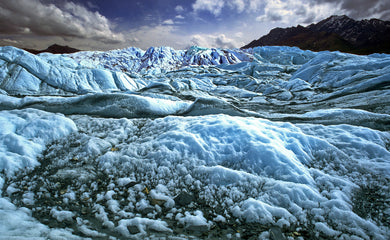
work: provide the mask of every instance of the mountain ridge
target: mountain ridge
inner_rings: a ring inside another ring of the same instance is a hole
[[[326,50],[335,51],[339,51],[357,54],[390,53],[390,21],[384,21],[377,19],[366,19],[357,21],[345,15],[340,16],[334,15],[317,23],[304,27],[300,25],[295,27],[281,28],[274,28],[267,34],[258,39],[253,41],[242,47],[244,49],[259,46],[296,46],[304,50],[321,51]]]
[[[72,48],[72,47],[55,44],[52,44],[47,48],[43,50],[29,49],[25,48],[23,49],[33,54],[37,54],[45,52],[56,54],[73,53],[81,51],[80,49]]]

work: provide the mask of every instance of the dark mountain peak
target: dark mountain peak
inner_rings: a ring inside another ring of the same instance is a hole
[[[42,53],[45,52],[56,54],[61,54],[74,53],[80,51],[82,51],[81,50],[67,46],[57,45],[59,44],[54,44],[43,50],[25,49],[23,49],[31,53],[36,54]]]
[[[333,15],[328,18],[321,21],[316,24],[313,24],[309,26],[309,28],[311,27],[316,29],[317,30],[325,30],[334,29],[336,30],[350,24],[354,24],[355,22],[355,20],[345,15]]]
[[[72,53],[80,51],[81,50],[77,49],[67,46],[63,46],[56,44],[54,44],[50,46],[46,49],[42,51],[47,52],[58,54],[65,53]]]
[[[377,19],[363,20],[357,21],[345,15],[333,15],[315,24],[312,24],[306,27],[299,26],[287,28],[276,28],[271,30],[270,33],[250,43],[242,48],[248,48],[258,46],[282,45],[291,46],[296,46],[305,49],[317,51],[326,50],[336,50],[353,53],[362,54],[368,54],[376,52],[390,53],[390,22]]]
[[[354,21],[355,20],[351,18],[346,15],[333,15],[331,16],[326,19],[322,20],[323,21],[331,22],[335,22],[352,21],[350,20]]]
[[[47,48],[58,47],[68,47],[66,44],[65,46],[54,43],[55,44],[53,44]]]
[[[330,25],[344,23],[348,22],[355,21],[355,20],[345,15],[333,15],[329,17],[323,20],[322,20],[316,24],[311,24],[314,25],[324,25],[322,24]]]

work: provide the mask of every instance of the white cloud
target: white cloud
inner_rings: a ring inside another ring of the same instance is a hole
[[[191,44],[197,46],[201,46],[205,47],[209,46],[209,43],[206,38],[200,35],[196,34],[197,35],[193,35],[191,40]]]
[[[256,21],[261,22],[277,22],[281,23],[288,24],[292,26],[297,24],[308,23],[321,20],[334,14],[344,14],[345,12],[341,11],[335,12],[336,9],[339,9],[336,3],[325,3],[313,4],[311,0],[303,0],[299,1],[293,0],[275,0],[271,1],[266,1],[264,9],[264,13],[257,16]]]
[[[224,35],[225,34],[213,35],[206,34],[200,35],[201,34],[197,34],[192,36],[191,41],[192,45],[195,45],[203,47],[207,47],[228,48],[237,48],[243,46],[243,44],[234,39],[229,38]]]
[[[119,43],[124,41],[123,35],[115,33],[111,29],[111,24],[108,19],[97,12],[92,12],[83,6],[70,2],[64,2],[61,8],[53,4],[44,4],[38,0],[13,0],[11,1],[0,1],[0,33],[7,34],[20,34],[42,36],[60,36],[64,38],[73,38],[90,39],[112,44]]]
[[[261,10],[261,6],[263,6],[267,0],[196,0],[196,2],[192,5],[194,12],[203,11],[208,11],[216,16],[220,15],[224,7],[227,6],[231,9],[235,10],[239,13],[246,12],[250,13],[251,12],[256,12],[259,10]]]
[[[234,48],[238,47],[238,45],[235,40],[228,38],[223,34],[221,34],[215,38],[215,42],[218,47],[223,48]]]
[[[139,43],[140,41],[137,37],[133,37],[129,39],[130,42],[135,43]]]
[[[168,19],[162,22],[164,23],[161,24],[166,25],[174,25],[174,21],[172,19]]]
[[[11,39],[1,39],[0,41],[3,42],[13,44],[19,44],[19,41]]]
[[[176,17],[175,15],[175,19],[181,19],[179,20],[185,19],[185,17],[181,15],[177,15]]]
[[[246,2],[245,4],[244,0],[230,0],[232,1],[228,1],[228,5],[233,9],[235,9],[240,13],[244,11],[246,7]]]
[[[224,0],[196,0],[196,1],[192,6],[192,7],[195,12],[202,11],[208,11],[216,16],[220,15],[221,11],[225,4]]]
[[[183,6],[179,5],[178,4],[175,8],[175,11],[178,13],[182,13],[184,10]]]
[[[261,9],[263,5],[264,5],[266,1],[264,0],[247,0],[246,3],[247,3],[247,7],[248,11],[256,12]]]
[[[220,33],[214,35],[210,34],[187,34],[187,35],[179,33],[174,25],[160,25],[152,27],[148,26],[144,26],[136,30],[127,33],[126,35],[129,43],[134,46],[146,49],[152,46],[158,47],[159,46],[168,46],[172,47],[176,49],[186,49],[192,45],[195,45],[205,47],[232,48],[237,48],[243,46],[245,42],[241,42],[239,37],[231,33],[232,38]],[[134,41],[135,38],[139,41]]]
[[[158,25],[153,27],[149,26],[143,26],[137,29],[130,31],[125,35],[127,35],[126,39],[132,40],[134,39],[138,39],[138,41],[130,41],[130,44],[134,44],[132,45],[144,49],[154,46],[154,47],[163,46],[169,46],[178,49],[183,49],[188,45],[189,41],[184,38],[186,37],[175,33],[176,29],[174,25]]]
[[[236,36],[234,37],[241,38],[244,36],[243,32],[237,32],[234,34]]]

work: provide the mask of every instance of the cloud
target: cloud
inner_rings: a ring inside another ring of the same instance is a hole
[[[214,35],[209,35],[207,34],[203,35],[197,34],[192,36],[191,41],[192,45],[195,45],[203,47],[213,47],[224,48],[228,48],[230,49],[239,47],[243,45],[243,44],[233,39],[227,37],[223,34],[220,34],[216,36]]]
[[[265,23],[270,22],[276,22],[291,25],[311,23],[315,21],[318,21],[328,17],[331,15],[336,15],[345,14],[346,12],[339,8],[337,3],[333,3],[325,2],[321,3],[317,1],[313,0],[274,0],[272,1],[266,1],[264,7],[264,12],[256,17],[256,21]]]
[[[257,21],[266,22],[277,22],[290,23],[290,25],[294,25],[298,23],[309,23],[318,21],[328,17],[331,15],[346,15],[355,19],[372,18],[379,18],[385,20],[390,20],[390,1],[386,0],[299,0],[301,1],[293,0],[288,0],[284,1],[280,0],[275,0],[271,1],[265,1],[264,13],[259,15],[256,19]]]
[[[257,12],[262,10],[262,6],[264,6],[268,0],[196,0],[196,1],[192,6],[193,9],[195,13],[201,11],[207,11],[211,13],[215,16],[219,16],[223,10],[223,9],[227,7],[231,10],[235,11],[238,13],[244,13],[242,12],[250,13]]]
[[[223,34],[221,34],[215,38],[215,42],[218,47],[223,48],[234,48],[238,47],[238,44],[232,39],[228,38]]]
[[[390,20],[389,16],[390,10],[390,1],[386,0],[319,0],[317,1],[311,0],[311,2],[321,4],[325,3],[337,5],[341,9],[348,13],[349,16],[356,18],[366,18],[376,16],[382,19],[386,20]]]
[[[183,49],[193,44],[208,47],[218,47],[225,48],[240,47],[266,33],[274,27],[287,27],[299,24],[310,24],[331,16],[345,14],[356,19],[376,17],[385,20],[390,20],[390,1],[386,0],[194,0],[190,3],[182,3],[178,5],[173,5],[170,15],[162,15],[157,17],[152,11],[142,14],[140,23],[132,24],[133,29],[123,30],[120,34],[114,31],[114,21],[124,23],[126,19],[111,21],[99,13],[99,8],[95,4],[99,1],[84,0],[0,0],[0,45],[11,44],[30,48],[43,49],[54,42],[86,50],[98,49],[103,50],[132,46],[140,47],[145,49],[151,46],[169,46],[179,49]],[[200,15],[206,12],[211,15]],[[119,26],[124,29],[126,24]],[[17,42],[6,41],[5,39],[12,40]],[[142,27],[138,24],[147,24]],[[161,22],[156,25],[156,20]]]
[[[196,0],[196,1],[192,6],[192,7],[195,12],[204,11],[208,11],[216,16],[220,15],[221,11],[225,4],[224,0]]]
[[[90,9],[99,9],[99,6],[94,3],[90,1],[87,1],[86,4]]]
[[[65,1],[60,7],[53,4],[45,4],[38,0],[14,0],[10,1],[0,1],[0,34],[7,34],[29,35],[40,36],[58,36],[71,39],[71,38],[90,39],[109,44],[113,44],[120,43],[124,41],[123,35],[116,33],[111,30],[111,24],[108,19],[97,12],[92,12],[83,6],[70,2]]]
[[[11,39],[0,39],[0,42],[2,42],[10,44],[19,44],[19,41]]]
[[[339,2],[332,0],[321,0],[321,2],[325,2],[338,3],[340,4],[340,8],[346,11],[348,15],[354,18],[360,19],[361,18],[374,17],[386,20],[390,20],[390,1],[386,0],[343,0]]]
[[[231,33],[231,38],[226,35],[222,34],[210,35],[212,34],[184,34],[177,32],[177,28],[173,25],[165,25],[161,24],[156,26],[143,26],[135,30],[133,30],[125,34],[128,42],[137,46],[143,49],[146,49],[152,46],[158,47],[159,46],[168,46],[172,47],[176,49],[186,49],[192,45],[207,47],[230,48],[242,47],[244,43],[236,39],[240,39],[241,34],[236,35]]]
[[[194,12],[207,11],[217,17],[221,15],[227,8],[238,13],[246,13],[252,16],[259,22],[277,22],[291,25],[311,23],[318,21],[333,15],[342,15],[344,14],[356,19],[371,18],[379,18],[385,20],[390,20],[390,0],[197,0],[192,6]]]
[[[172,19],[168,19],[162,22],[164,23],[161,24],[166,25],[174,25],[174,21]]]
[[[229,4],[230,8],[235,9],[240,13],[244,11],[246,7],[246,4],[244,0],[230,0],[232,1],[228,1],[228,6]]]
[[[178,4],[175,8],[175,11],[178,13],[182,13],[184,10],[183,6],[179,5]]]
[[[146,49],[153,46],[157,47],[162,46],[169,46],[178,49],[185,48],[188,44],[186,41],[184,36],[175,33],[176,27],[173,25],[162,24],[155,26],[148,26],[146,25],[130,31],[126,33],[126,39],[130,40],[130,43],[135,45],[143,49]],[[139,41],[131,41],[136,38]]]
[[[232,10],[234,10],[239,13],[245,12],[249,13],[254,12],[261,10],[263,5],[267,2],[270,2],[267,0],[196,0],[196,1],[192,6],[192,7],[195,12],[202,11],[208,11],[216,16],[220,15],[224,7],[228,7]]]

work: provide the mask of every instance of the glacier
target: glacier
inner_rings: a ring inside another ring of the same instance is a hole
[[[186,50],[176,50],[169,47],[151,47],[145,51],[134,47],[108,51],[86,51],[69,54],[32,54],[17,48],[8,46],[0,48],[0,229],[2,238],[33,239],[157,239],[163,238],[282,239],[388,239],[390,235],[390,54],[376,54],[361,56],[337,52],[312,52],[293,47],[259,47],[252,49],[213,49],[194,46]]]

